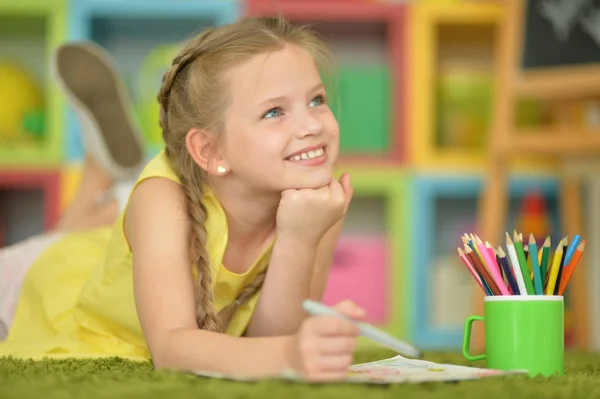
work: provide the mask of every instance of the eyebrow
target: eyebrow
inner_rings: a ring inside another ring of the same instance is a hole
[[[287,96],[277,96],[279,97],[275,97],[264,100],[259,102],[258,105],[261,105],[268,104],[281,101],[287,98],[285,97]],[[309,93],[315,92],[321,89],[325,88],[324,84],[321,82],[317,84],[314,87],[309,90]]]

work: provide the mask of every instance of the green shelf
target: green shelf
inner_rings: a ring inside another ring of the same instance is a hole
[[[50,75],[49,61],[51,53],[56,46],[63,42],[66,36],[66,11],[67,5],[65,0],[0,0],[0,103],[0,120],[0,167],[21,166],[45,166],[58,164],[61,160],[64,125],[62,114],[62,95]],[[28,120],[29,126],[34,126],[29,133],[14,128],[28,124],[23,121]],[[1,83],[2,79],[9,79],[10,86],[4,94],[1,89],[8,86]],[[33,95],[35,89],[39,95]]]
[[[386,66],[341,66],[335,78],[337,80],[331,106],[333,112],[338,119],[340,127],[340,150],[342,154],[353,155],[384,155],[391,145],[390,109],[392,100],[390,68]],[[344,99],[340,102],[336,99]]]

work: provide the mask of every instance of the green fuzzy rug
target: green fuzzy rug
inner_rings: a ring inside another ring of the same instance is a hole
[[[182,373],[152,370],[149,364],[131,362],[119,359],[93,360],[49,360],[37,362],[0,358],[0,399],[13,398],[167,398],[172,399],[197,398],[275,398],[282,397],[303,398],[342,398],[347,399],[408,398],[412,399],[457,397],[461,399],[478,398],[492,399],[497,398],[591,398],[600,397],[600,354],[568,352],[565,359],[566,377],[532,378],[521,375],[451,383],[406,384],[385,386],[344,384],[323,384],[315,385],[284,381],[238,382],[204,378]],[[484,362],[468,363],[457,353],[425,353],[425,359],[431,361],[485,367]],[[359,363],[395,356],[390,352],[381,350],[358,351],[354,362]]]

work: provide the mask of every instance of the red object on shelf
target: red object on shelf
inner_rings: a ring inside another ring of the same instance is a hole
[[[408,125],[406,107],[408,92],[407,53],[408,49],[407,34],[407,5],[402,3],[380,3],[375,1],[355,0],[247,0],[245,12],[247,16],[270,16],[281,15],[291,21],[306,22],[382,22],[387,24],[387,45],[390,70],[393,81],[392,100],[393,104],[390,114],[394,116],[390,123],[390,149],[386,157],[367,155],[363,157],[341,155],[341,159],[350,162],[364,162],[368,164],[391,163],[395,164],[404,163],[408,155],[407,131]]]
[[[44,228],[46,231],[53,228],[58,219],[60,212],[60,170],[48,169],[39,170],[33,169],[21,169],[19,170],[6,170],[0,171],[0,190],[11,190],[40,189],[43,193],[44,215]],[[5,235],[0,232],[0,236]]]

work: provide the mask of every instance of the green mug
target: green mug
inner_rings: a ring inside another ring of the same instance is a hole
[[[564,376],[564,296],[531,295],[515,296],[488,296],[484,298],[484,316],[470,316],[465,320],[462,355],[469,361],[486,360],[486,366],[491,369],[504,370],[516,370],[527,371],[530,376],[541,375],[545,376],[556,375]],[[486,354],[473,355],[469,353],[472,325],[473,321],[483,321],[485,326],[485,338]]]

